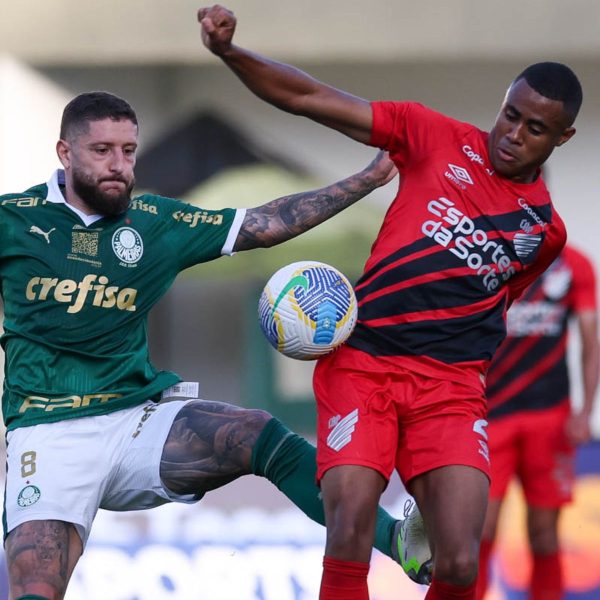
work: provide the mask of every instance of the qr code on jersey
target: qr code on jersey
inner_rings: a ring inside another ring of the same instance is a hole
[[[72,231],[72,253],[77,254],[84,254],[90,256],[97,256],[98,250],[99,232],[80,232]]]

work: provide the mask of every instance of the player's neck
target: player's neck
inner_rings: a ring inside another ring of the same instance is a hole
[[[61,188],[61,191],[65,199],[66,203],[87,215],[93,215],[97,213],[87,205],[77,194],[67,182],[64,188]]]

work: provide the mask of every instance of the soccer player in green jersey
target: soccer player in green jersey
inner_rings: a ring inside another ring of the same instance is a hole
[[[78,95],[64,110],[57,152],[63,167],[49,181],[21,193],[0,196],[0,273],[5,313],[3,344],[6,356],[3,410],[7,433],[7,476],[4,512],[5,541],[11,600],[63,598],[71,574],[82,553],[97,509],[126,510],[149,508],[171,501],[194,503],[209,491],[251,472],[269,479],[309,516],[323,524],[323,510],[315,482],[315,449],[267,413],[201,399],[162,401],[166,391],[181,382],[178,374],[157,370],[149,360],[146,326],[148,313],[184,268],[238,251],[276,245],[314,227],[390,180],[396,170],[384,154],[362,171],[324,189],[283,197],[251,209],[204,210],[164,196],[144,195],[132,199],[138,134],[137,116],[127,102],[103,91]],[[419,533],[420,515],[415,510],[402,522],[380,510],[376,547],[397,558]]]

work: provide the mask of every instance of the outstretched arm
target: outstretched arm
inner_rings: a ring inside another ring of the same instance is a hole
[[[239,251],[260,247],[270,247],[290,239],[318,225],[390,181],[397,174],[397,170],[385,151],[381,151],[365,169],[334,184],[317,190],[282,197],[255,208],[248,209],[233,249]]]
[[[198,19],[202,27],[202,39],[205,46],[225,63],[254,94],[269,103],[287,112],[304,116],[341,132],[358,141],[365,143],[369,141],[372,127],[372,113],[370,103],[366,100],[352,95],[323,83],[294,67],[274,61],[236,46],[232,42],[236,24],[236,18],[232,12],[221,6],[216,5],[198,10]]]

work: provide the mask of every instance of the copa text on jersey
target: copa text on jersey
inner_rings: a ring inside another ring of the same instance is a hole
[[[502,244],[489,239],[485,231],[481,229],[476,229],[474,221],[457,208],[452,201],[444,197],[440,197],[436,200],[431,200],[427,206],[429,212],[441,220],[435,220],[431,219],[424,222],[421,229],[423,233],[458,257],[466,262],[469,267],[482,277],[483,284],[488,292],[493,292],[500,286],[500,282],[508,280],[516,271]],[[452,242],[454,247],[449,247]]]
[[[80,312],[89,297],[91,305],[104,308],[116,308],[120,310],[136,311],[135,301],[137,296],[137,290],[133,288],[120,288],[116,286],[108,286],[109,279],[103,275],[88,274],[79,282],[69,279],[60,280],[56,278],[44,277],[32,277],[27,284],[25,293],[27,300],[32,301],[38,300],[45,301],[51,298],[57,302],[69,304],[67,313],[75,313]]]

